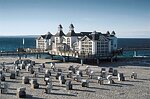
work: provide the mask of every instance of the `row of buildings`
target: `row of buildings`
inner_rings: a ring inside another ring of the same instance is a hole
[[[76,52],[80,54],[80,55],[84,54],[85,55],[90,55],[105,56],[109,56],[113,51],[117,50],[117,37],[115,36],[115,32],[113,31],[110,33],[108,30],[106,33],[96,32],[98,31],[88,32],[83,32],[77,33],[75,32],[73,24],[70,24],[68,33],[66,35],[63,31],[63,29],[62,25],[60,25],[58,26],[58,30],[56,34],[54,35],[49,32],[47,34],[43,35],[42,35],[36,39],[36,48],[43,50],[45,50],[60,51],[64,52],[69,51]]]

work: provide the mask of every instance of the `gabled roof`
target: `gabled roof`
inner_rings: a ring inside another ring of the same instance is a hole
[[[45,35],[45,39],[51,39],[52,35]]]
[[[81,32],[79,33],[75,33],[77,37],[78,36],[83,36],[87,35],[87,36],[93,32]]]
[[[80,40],[84,40],[86,38],[90,39],[91,41],[91,37],[86,35],[85,36],[80,39]]]
[[[66,35],[62,32],[64,31],[58,31],[55,35],[57,37],[61,37]]]
[[[83,36],[91,34],[93,32],[80,32],[81,36]]]
[[[40,39],[40,38],[47,39],[51,39],[52,35],[53,36],[50,32],[46,33],[48,34],[42,35],[39,37],[37,38]]]
[[[66,34],[66,37],[77,36],[77,35],[74,31],[74,30],[70,31]]]
[[[114,37],[116,36],[111,34],[110,37]]]
[[[98,40],[99,39],[99,35],[97,34],[91,34],[87,36],[92,40]]]
[[[86,37],[87,37],[91,40],[99,40],[101,36],[105,37],[107,40],[108,38],[107,39],[106,34],[105,35],[101,34],[103,33],[97,32],[95,34],[91,32],[92,33],[88,35],[84,35],[81,39],[82,40]]]

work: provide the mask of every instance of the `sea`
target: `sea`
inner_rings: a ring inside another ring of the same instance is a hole
[[[5,37],[0,37],[0,50],[1,52],[10,51],[16,51],[18,47],[19,48],[36,48],[36,38],[38,37],[31,36],[33,37],[27,36],[3,36]],[[150,38],[118,38],[118,48],[150,48]],[[136,50],[136,55],[139,56],[143,56],[150,57],[150,50],[138,50],[137,52]],[[135,53],[135,51],[125,51],[124,50],[123,55],[120,56],[122,57],[133,57]]]
[[[118,38],[118,48],[124,48],[122,49],[129,48],[150,48],[150,38]],[[150,57],[150,50],[133,50],[131,51],[123,51],[123,53],[122,57],[133,57],[135,54],[136,51],[136,56],[139,57]]]

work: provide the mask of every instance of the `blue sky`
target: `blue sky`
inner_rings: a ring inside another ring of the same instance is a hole
[[[59,24],[62,24],[64,32],[67,33],[69,30],[69,26],[72,22],[74,24],[76,33],[77,32],[86,31],[95,31],[93,30],[99,31],[103,33],[106,33],[106,31],[115,31],[118,37],[122,37],[122,38],[126,37],[135,38],[150,38],[150,0],[0,0],[0,36],[5,35],[39,35],[44,34],[48,31],[49,31],[53,34],[57,33],[57,28]]]

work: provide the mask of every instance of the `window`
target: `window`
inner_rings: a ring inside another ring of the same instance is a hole
[[[70,38],[67,38],[67,44],[70,45]]]
[[[85,54],[92,54],[92,42],[90,40],[86,39],[83,39],[85,40],[81,42],[82,46],[81,45],[82,48],[82,52],[83,50]]]
[[[58,43],[58,38],[56,38],[56,43]]]
[[[63,42],[66,42],[66,40],[67,39],[63,38]]]
[[[67,38],[67,42],[70,43],[70,38]]]

